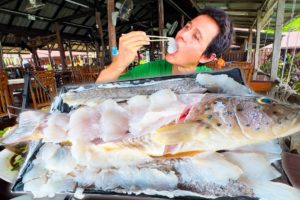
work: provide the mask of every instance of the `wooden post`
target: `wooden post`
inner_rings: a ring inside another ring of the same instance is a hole
[[[285,1],[286,0],[278,0],[276,19],[275,36],[273,46],[272,64],[271,75],[271,80],[273,81],[277,79],[277,74],[279,61],[280,57],[281,49],[281,42],[282,30],[284,19]]]
[[[113,61],[115,60],[117,55],[116,50],[117,52],[116,37],[115,27],[112,23],[112,12],[114,12],[114,6],[115,8],[114,0],[108,0],[107,3],[107,8],[108,22],[108,26],[109,42],[110,52],[112,60]]]
[[[248,46],[248,39],[245,38],[244,40],[243,49],[244,52],[247,52]]]
[[[251,63],[252,61],[252,53],[253,39],[253,35],[252,28],[251,26],[249,36],[248,49],[247,58],[247,62]]]
[[[59,24],[60,23],[56,22],[53,24],[55,25],[56,37],[59,49],[61,60],[61,62],[63,69],[67,69],[67,67],[64,48],[62,41],[61,34],[60,36]]]
[[[51,50],[49,45],[47,45],[48,53],[48,57],[52,70],[54,70],[54,65],[51,55]]]
[[[159,35],[162,36],[163,36],[164,22],[164,7],[163,0],[158,0],[158,11],[159,17],[158,15],[159,19]],[[164,42],[160,42],[160,47],[161,59],[165,59],[165,46]]]
[[[100,44],[102,47],[103,49],[105,45],[105,43],[104,45],[103,32],[101,18],[101,13],[97,11],[96,12],[96,24],[98,32],[100,39],[101,44],[100,42]]]
[[[96,48],[98,52],[97,53],[97,58],[99,58],[101,68],[102,67],[104,66],[105,49],[105,45],[103,37],[103,31],[101,19],[101,13],[98,11],[97,10],[95,15],[96,19],[96,25],[100,39],[100,44],[101,48],[99,50],[99,45],[97,42],[96,46],[97,44]],[[101,51],[101,56],[100,54]],[[102,52],[101,50],[102,48]]]
[[[5,65],[4,67],[3,55],[2,42],[2,35],[0,38],[0,69],[4,69]]]
[[[86,43],[86,47],[87,59],[87,64],[89,67],[89,54],[88,43]]]
[[[20,66],[23,67],[23,60],[21,54],[21,49],[18,53],[18,54],[20,61]]]
[[[101,62],[100,58],[101,59],[100,55],[100,51],[99,44],[96,39],[94,42],[95,43],[96,57],[96,66],[102,66]]]
[[[68,41],[68,46],[69,56],[71,63],[72,67],[74,67],[74,62],[72,53],[72,49],[70,41]]]
[[[185,25],[185,20],[184,15],[181,15],[181,20],[180,25],[181,23],[181,27],[182,29]]]
[[[255,58],[255,69],[253,75],[253,79],[256,80],[257,72],[259,68],[259,58],[260,44],[260,40],[261,24],[261,10],[259,10],[257,14],[257,18],[256,22],[257,20],[256,35],[256,41]]]
[[[40,68],[40,64],[39,59],[37,52],[37,48],[35,47],[31,49],[32,57],[34,61],[35,67],[35,69]]]

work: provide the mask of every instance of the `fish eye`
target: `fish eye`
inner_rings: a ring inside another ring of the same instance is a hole
[[[273,101],[272,100],[266,97],[259,97],[258,99],[257,97],[257,102],[261,104],[269,104]]]

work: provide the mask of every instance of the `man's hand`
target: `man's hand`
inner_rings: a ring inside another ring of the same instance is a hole
[[[116,60],[111,63],[106,69],[102,70],[98,77],[96,82],[108,82],[117,80],[121,74],[131,62],[133,62],[138,50],[144,45],[149,45],[150,43],[149,39],[145,32],[139,31],[135,31],[131,32],[121,36],[119,40],[119,52],[116,58]]]
[[[145,32],[139,31],[135,31],[122,35],[119,39],[119,54],[117,55],[116,62],[118,63],[119,67],[124,69],[125,70],[128,65],[132,62],[133,62],[138,50],[143,46],[145,45],[149,45],[150,43],[149,39]]]

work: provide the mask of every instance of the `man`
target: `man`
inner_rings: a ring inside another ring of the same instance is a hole
[[[210,71],[212,70],[204,66],[196,66],[200,63],[206,63],[211,61],[216,58],[216,56],[226,50],[231,44],[233,28],[232,24],[228,16],[221,10],[213,8],[206,8],[198,16],[186,24],[177,34],[175,38],[178,45],[178,48],[176,52],[172,54],[166,54],[166,60],[155,61],[137,66],[125,74],[121,75],[127,67],[134,59],[138,50],[143,46],[150,44],[149,39],[145,32],[137,31],[131,32],[120,37],[119,42],[119,52],[115,60],[104,70],[102,70],[96,82],[108,82],[118,80],[142,78],[169,75],[187,74],[190,73],[204,71]]]

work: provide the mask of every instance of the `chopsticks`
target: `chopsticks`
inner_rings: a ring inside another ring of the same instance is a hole
[[[148,36],[150,39],[150,43],[151,42],[156,42],[165,41],[169,41],[170,37],[171,38],[173,37],[161,36],[149,35],[145,35]],[[121,34],[124,35],[126,34]],[[150,38],[155,38],[153,39]]]
[[[167,41],[169,41],[169,37],[170,38],[172,37],[161,36],[147,35],[150,39],[150,41],[151,42]],[[153,39],[150,38],[155,38]]]

